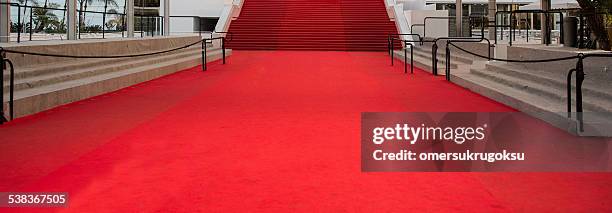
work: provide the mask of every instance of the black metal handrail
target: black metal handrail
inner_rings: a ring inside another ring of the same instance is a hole
[[[397,38],[390,38],[392,44],[394,40],[396,40],[404,42],[404,73],[407,73],[407,50],[409,46],[410,48],[410,64],[411,74],[415,73],[414,72],[413,58],[414,54],[413,51],[414,47],[412,43],[413,42],[415,41],[411,40],[404,40]],[[392,51],[391,54],[391,64],[393,67],[394,56]]]
[[[402,40],[400,39],[393,39],[392,35],[393,36],[417,36],[418,38],[418,40],[405,40],[403,41],[414,42],[418,42],[422,44],[423,40],[423,39],[419,34],[411,33],[390,33],[387,38],[388,44],[388,49],[389,55],[392,55],[392,53],[394,46],[394,40]]]
[[[463,39],[451,39],[447,40],[445,56],[446,58],[445,77],[447,81],[450,81],[451,59],[450,45],[454,43],[479,43],[485,40],[488,42],[488,59],[490,62],[491,58],[491,48],[495,46],[492,46],[490,40],[487,39],[483,37],[479,40]]]
[[[215,37],[217,38],[203,39],[202,42],[202,70],[205,71],[207,70],[207,63],[206,65],[207,59],[207,43],[206,41],[221,40],[222,50],[222,56],[223,64],[226,64],[226,57],[225,41],[225,37]]]
[[[576,98],[576,116],[579,123],[579,131],[582,132],[584,131],[583,103],[583,98],[582,85],[586,75],[584,71],[584,59],[591,57],[601,57],[612,58],[612,54],[594,53],[589,54],[579,53],[576,57],[578,60],[575,67],[568,72],[566,89],[567,91],[567,106],[568,118],[572,118],[571,117],[572,108],[571,110],[572,100],[571,89],[572,85],[571,81],[572,79],[572,75],[575,71],[576,79],[576,84],[575,88]]]
[[[545,14],[545,18],[548,23],[550,14],[560,14],[560,43],[563,43],[563,12],[559,10],[546,10],[548,11],[540,10],[514,10],[512,11],[497,11],[495,14],[495,21],[496,25],[488,25],[491,27],[495,27],[495,43],[497,43],[497,27],[509,27],[509,45],[512,46],[512,40],[516,38],[513,37],[514,29],[515,25],[513,21],[517,14]],[[497,25],[497,21],[499,14],[506,14],[510,15],[509,25]],[[544,40],[547,45],[551,43],[550,35],[551,31],[551,25],[547,24],[546,34],[547,36]],[[502,34],[502,41],[503,39],[503,32]]]
[[[2,47],[0,47],[0,125],[10,120],[14,120],[14,77],[15,75],[13,62],[6,58],[6,55]],[[7,67],[5,66],[8,64],[10,68],[9,70],[10,74],[9,79],[9,118],[5,118],[4,105],[4,71]]]
[[[410,27],[410,33],[414,33],[413,28],[413,27],[418,26],[420,27],[424,27],[424,24],[412,24]]]
[[[438,71],[437,62],[438,64],[437,53],[438,47],[437,43],[438,41],[443,39],[444,40],[473,40],[474,42],[478,42],[487,41],[488,45],[488,49],[489,59],[491,58],[491,43],[489,39],[482,37],[478,38],[470,37],[440,37],[433,40],[431,41],[433,42],[432,47],[432,71],[433,75],[437,75],[438,74],[437,69]],[[449,67],[450,63],[447,62],[446,66]]]

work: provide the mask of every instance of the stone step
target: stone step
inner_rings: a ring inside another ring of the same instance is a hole
[[[459,50],[454,50],[451,54],[451,63],[459,62],[460,63],[468,64],[472,64],[474,60],[470,57],[459,53]],[[414,55],[418,54],[424,57],[431,58],[432,54],[432,50],[430,47],[429,49],[420,47],[416,47],[414,50]],[[438,60],[446,60],[445,55],[446,57],[445,49],[443,48],[439,48],[437,54]]]
[[[65,61],[41,65],[18,67],[15,68],[15,80],[25,78],[53,73],[60,72],[67,70],[72,70],[79,69],[87,67],[91,67],[114,63],[118,63],[132,60],[133,58],[118,58],[114,59],[77,59],[70,61]],[[151,57],[155,57],[165,55],[169,55],[187,51],[191,51],[195,49],[201,49],[201,45],[195,45],[195,46],[163,54],[153,56],[135,57],[137,59]],[[4,73],[5,80],[9,78],[9,71]],[[208,47],[212,47],[212,44],[207,44]]]
[[[149,59],[134,60],[130,62],[140,65],[125,68],[123,64],[115,65],[124,67],[119,70],[60,82],[52,84],[25,89],[15,92],[15,117],[20,117],[36,113],[62,105],[121,89],[136,84],[151,80],[169,74],[196,66],[201,65],[201,54],[184,53],[181,57],[176,57],[164,58],[168,56],[161,57],[159,62],[151,63]],[[219,48],[208,52],[207,62],[221,59],[223,53]],[[6,112],[8,112],[8,103],[5,102],[3,106]],[[231,55],[231,49],[226,52],[227,56]],[[140,63],[145,60],[149,63]]]
[[[413,59],[414,65],[414,66],[429,72],[432,73],[432,65],[431,67],[432,62],[431,58],[428,58],[420,56],[415,54]],[[437,64],[438,64],[438,75],[442,75],[446,74],[444,72],[446,65],[443,60],[439,60]],[[402,62],[404,59],[404,54],[403,50],[398,50],[394,51],[394,57],[400,59]],[[453,63],[451,63],[451,67],[452,69],[457,68],[457,64]],[[410,55],[408,55],[408,63],[410,63]],[[407,53],[410,54],[410,52]]]
[[[56,83],[84,78],[105,73],[118,71],[144,65],[152,64],[183,57],[188,57],[197,54],[202,54],[199,48],[194,48],[187,51],[183,51],[172,54],[167,54],[163,55],[133,58],[130,60],[111,60],[101,64],[93,63],[90,62],[83,65],[71,65],[70,68],[66,68],[60,71],[54,72],[44,72],[40,67],[35,72],[39,75],[32,75],[28,77],[17,79],[15,81],[15,91],[18,91],[31,88],[48,85]],[[8,82],[5,82],[5,91],[8,91]]]
[[[479,76],[505,85],[513,88],[554,100],[560,103],[567,103],[567,93],[565,88],[551,86],[532,81],[503,74],[491,69],[471,69],[471,72]],[[584,110],[594,112],[612,112],[612,102],[609,100],[599,98],[586,93],[583,97]],[[575,103],[575,94],[573,94],[573,103]],[[566,104],[562,105],[566,107]]]
[[[556,88],[557,89],[565,91],[567,82],[567,71],[562,71],[562,73],[558,74],[537,70],[521,68],[505,62],[491,62],[486,65],[488,70],[492,70],[501,74],[518,78],[528,81]],[[603,85],[592,83],[590,82],[594,79],[590,79],[587,73],[582,89],[584,94],[595,97],[612,101],[612,84],[607,84]],[[575,91],[575,75],[572,80],[572,91]]]
[[[603,116],[599,115],[585,114],[584,123],[585,127],[584,131],[578,131],[578,123],[575,116],[568,118],[566,111],[566,103],[561,100],[533,93],[529,91],[510,86],[491,79],[468,71],[469,72],[452,72],[451,77],[451,81],[470,90],[497,101],[503,103],[520,111],[547,122],[552,125],[576,135],[585,136],[595,136],[612,137],[612,131],[608,131],[612,125],[612,116]]]

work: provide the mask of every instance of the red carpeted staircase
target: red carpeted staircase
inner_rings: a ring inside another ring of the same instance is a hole
[[[383,0],[245,0],[241,13],[238,19],[232,22],[229,30],[233,35],[233,40],[227,44],[231,49],[246,50],[327,50],[350,51],[387,51],[387,33],[397,33],[395,25],[388,17]]]

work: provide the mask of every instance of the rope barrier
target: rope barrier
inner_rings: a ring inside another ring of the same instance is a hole
[[[546,59],[526,60],[503,59],[492,57],[489,59],[491,60],[506,62],[523,63],[537,63],[548,62],[561,61],[575,59],[579,58],[579,56],[567,56],[569,57],[565,57]],[[451,43],[450,45],[462,51],[474,56],[486,59],[490,58],[486,56],[483,56],[479,54],[471,52],[454,44]]]
[[[167,50],[149,53],[138,54],[126,55],[102,56],[88,56],[66,55],[55,54],[43,53],[38,53],[22,51],[15,50],[1,49],[0,50],[9,53],[24,54],[28,55],[43,56],[53,57],[72,58],[122,58],[137,57],[155,55],[171,52],[176,51],[190,47],[200,43],[212,39],[203,39],[190,44],[176,48],[171,49]]]

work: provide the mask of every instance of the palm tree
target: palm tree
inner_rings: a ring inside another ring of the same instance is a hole
[[[586,20],[598,42],[600,44],[600,48],[604,50],[611,50],[610,38],[606,29],[605,20],[603,16],[599,15],[589,15]],[[612,8],[612,1],[606,0],[577,0],[582,10],[588,13],[591,12],[600,12],[604,10],[608,10],[608,14]]]
[[[46,5],[44,8],[37,8],[33,10],[33,18],[35,26],[33,26],[33,28],[36,32],[45,31],[57,31],[61,27],[60,24],[59,20],[56,14],[53,13],[52,10],[46,9],[47,7]],[[55,3],[51,3],[51,4],[47,6],[50,8],[59,8],[60,5]]]
[[[115,9],[111,9],[107,12],[113,15],[113,18],[109,20],[105,23],[105,25],[107,29],[124,30],[123,27],[124,19],[123,15],[119,14],[119,12]]]
[[[19,23],[25,23],[26,16],[27,12],[26,13],[27,9],[24,9],[23,12],[22,20],[18,20]],[[24,5],[26,8],[28,5],[28,0],[18,0],[18,1],[20,5]],[[31,0],[32,4],[36,5],[38,4],[37,0]],[[24,27],[22,27],[24,34],[26,29],[25,27]]]
[[[105,12],[108,5],[109,5],[112,7],[117,8],[119,7],[117,1],[118,0],[79,0],[80,5],[80,9],[79,14],[80,20],[79,27],[82,26],[84,26],[85,17],[85,13],[82,12],[85,11],[86,11],[88,6],[88,5],[92,4],[96,2],[104,3],[105,7]]]

